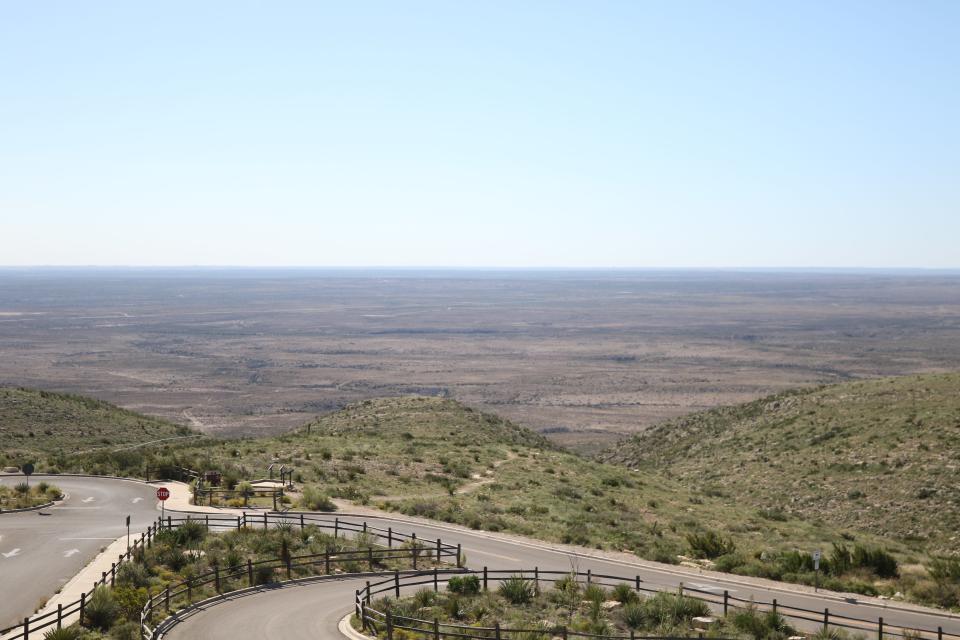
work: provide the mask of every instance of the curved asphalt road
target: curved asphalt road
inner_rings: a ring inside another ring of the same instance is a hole
[[[740,581],[733,575],[720,579],[676,572],[665,566],[640,565],[585,557],[574,557],[567,553],[521,542],[499,538],[488,533],[456,530],[442,527],[366,517],[349,519],[406,532],[415,531],[420,539],[429,540],[441,537],[445,543],[462,544],[470,568],[514,569],[538,567],[545,570],[569,571],[574,566],[579,570],[627,577],[639,575],[648,588],[653,585],[676,589],[682,581],[685,585],[722,594],[726,588],[731,596],[768,602],[776,598],[780,604],[821,611],[827,606],[832,614],[842,614],[873,621],[883,615],[886,626],[935,629],[939,626],[948,634],[960,634],[960,619],[926,611],[883,607],[875,601],[846,600],[837,594],[797,592],[789,587],[761,586]],[[165,635],[172,640],[197,638],[233,640],[238,637],[288,640],[325,638],[329,639],[342,638],[337,628],[338,621],[353,608],[353,594],[365,581],[342,579],[303,584],[234,597],[191,613]]]
[[[131,515],[131,535],[144,531],[158,516],[155,488],[143,483],[118,479],[33,475],[30,480],[31,484],[44,480],[59,487],[68,498],[53,507],[37,511],[0,514],[0,629],[15,624],[31,613],[72,578],[106,546],[126,533],[125,517]],[[23,476],[0,476],[0,484],[12,485],[23,481]]]

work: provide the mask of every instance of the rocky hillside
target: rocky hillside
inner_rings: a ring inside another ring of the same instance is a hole
[[[781,394],[743,405],[694,414],[662,424],[602,454],[603,460],[677,480],[707,496],[719,496],[770,515],[825,523],[834,528],[864,532],[887,538],[927,552],[949,552],[957,548],[960,525],[960,374],[940,374],[854,382]]]
[[[192,434],[189,429],[160,419],[142,415],[93,398],[31,389],[15,388],[0,388],[0,467],[9,464],[18,466],[24,462],[87,450],[114,449],[169,438]]]

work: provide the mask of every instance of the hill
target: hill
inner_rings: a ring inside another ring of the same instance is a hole
[[[160,419],[142,415],[93,398],[24,388],[0,388],[0,440],[3,444],[0,454],[0,467],[9,464],[18,466],[24,462],[76,453],[82,450],[106,449],[128,447],[152,441],[193,434],[189,429]],[[46,465],[48,469],[56,465],[52,462]]]
[[[824,524],[832,528],[867,533],[902,543],[915,550],[932,553],[955,551],[960,522],[960,373],[858,381],[775,395],[746,404],[694,414],[662,424],[617,446],[600,457],[605,461],[672,479],[705,495],[718,496],[762,513]]]

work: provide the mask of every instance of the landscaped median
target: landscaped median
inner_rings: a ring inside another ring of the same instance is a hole
[[[0,513],[25,510],[45,507],[62,498],[62,493],[59,488],[44,481],[36,482],[31,486],[25,481],[12,486],[0,485]]]
[[[495,571],[484,569],[480,571],[458,571],[389,577],[369,584],[356,595],[355,613],[350,622],[353,629],[383,640],[568,640],[574,638],[624,640],[651,638],[707,637],[746,640],[785,640],[789,638],[813,638],[819,640],[843,640],[849,638],[900,638],[904,640],[956,640],[959,636],[946,634],[940,629],[902,629],[884,625],[883,619],[863,620],[829,614],[829,610],[812,611],[765,602],[745,601],[726,592],[719,593],[681,587],[677,592],[651,590],[637,577],[624,577],[574,572],[544,571]]]

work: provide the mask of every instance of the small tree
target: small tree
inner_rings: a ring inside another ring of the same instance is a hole
[[[247,507],[248,505],[249,498],[254,495],[254,491],[253,487],[251,483],[247,481],[244,481],[239,483],[236,487],[236,492],[243,498],[244,502],[244,507]]]

